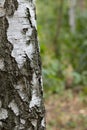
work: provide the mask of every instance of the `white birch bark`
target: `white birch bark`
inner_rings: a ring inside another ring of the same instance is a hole
[[[45,130],[45,112],[43,102],[43,93],[42,84],[41,69],[41,65],[37,35],[36,18],[35,8],[35,4],[34,0],[0,0],[0,130]]]

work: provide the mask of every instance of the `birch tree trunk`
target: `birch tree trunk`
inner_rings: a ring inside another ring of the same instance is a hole
[[[41,78],[41,63],[40,59],[38,42],[37,35],[36,18],[35,9],[35,5],[34,0],[0,0],[0,130],[45,130],[45,118],[44,120],[45,111],[43,101],[42,76]]]
[[[76,25],[75,18],[75,12],[76,4],[76,0],[69,0],[69,22],[70,28],[72,33],[75,32]]]

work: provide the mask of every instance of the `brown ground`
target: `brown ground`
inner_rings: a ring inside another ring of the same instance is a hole
[[[80,94],[73,94],[70,90],[68,91],[63,92],[60,96],[57,94],[53,95],[55,94],[50,95],[48,98],[47,97],[45,103],[47,114],[47,130],[87,130],[87,99],[85,98],[87,98],[85,95],[84,97]]]

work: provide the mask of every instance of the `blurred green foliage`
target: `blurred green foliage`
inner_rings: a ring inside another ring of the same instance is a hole
[[[58,93],[65,88],[66,83],[67,81],[67,77],[69,76],[69,72],[70,74],[72,78],[72,83],[74,86],[78,86],[79,84],[86,88],[87,84],[87,50],[86,52],[87,44],[87,9],[85,8],[82,12],[78,6],[76,6],[76,29],[74,33],[73,34],[70,30],[69,21],[69,17],[68,13],[69,11],[69,7],[68,2],[67,2],[63,0],[59,0],[55,2],[51,0],[47,0],[41,1],[37,0],[37,15],[38,29],[39,39],[40,43],[42,60],[43,66],[43,71],[44,86],[47,92],[48,91],[54,93]],[[71,65],[72,69],[72,71],[68,72],[65,70],[67,70],[69,65]],[[87,91],[87,89],[84,89],[84,91]]]

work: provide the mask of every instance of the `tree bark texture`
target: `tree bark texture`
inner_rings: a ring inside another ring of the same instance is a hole
[[[34,0],[0,0],[0,130],[45,130],[45,111],[43,101],[42,76],[41,78],[41,62],[40,58],[38,42],[37,35],[36,18],[35,9],[35,5]]]

